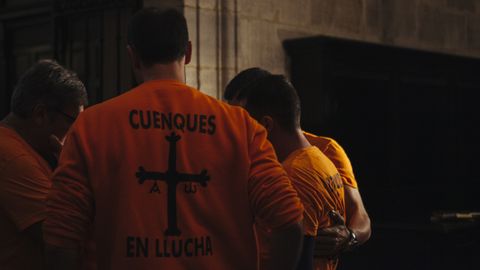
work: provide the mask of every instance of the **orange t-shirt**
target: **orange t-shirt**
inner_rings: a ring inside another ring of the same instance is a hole
[[[266,131],[242,109],[227,105],[177,81],[160,80],[147,82],[120,96],[88,109],[81,114],[70,130],[53,178],[53,188],[48,202],[49,214],[44,224],[45,242],[62,247],[73,247],[84,240],[90,222],[94,225],[98,269],[255,269],[257,262],[256,242],[253,231],[254,220],[259,219],[273,229],[285,227],[301,220],[303,209],[298,196],[266,137]]]
[[[41,245],[32,240],[30,236],[23,231],[32,225],[43,220],[46,216],[46,200],[51,184],[50,177],[52,172],[46,161],[40,156],[12,129],[0,123],[0,240],[0,269],[42,269],[42,252]]]
[[[297,191],[304,206],[304,217],[303,222],[305,235],[310,236],[316,236],[318,229],[331,226],[330,219],[328,215],[328,211],[335,210],[345,217],[345,207],[343,183],[339,174],[334,164],[315,146],[311,146],[305,148],[299,149],[291,153],[282,163],[291,180],[294,187]],[[261,249],[260,255],[261,259],[270,259],[268,246],[268,232],[261,224],[257,228],[257,232]],[[336,260],[316,259],[314,261],[315,269],[336,269]]]
[[[305,148],[299,149],[290,154],[282,163],[287,173],[290,177],[294,187],[297,191],[305,209],[303,223],[306,236],[316,236],[318,228],[324,228],[330,226],[330,220],[328,214],[329,211],[334,210],[345,216],[345,205],[343,183],[339,174],[334,164],[315,146],[311,146]]]
[[[352,166],[350,161],[345,151],[336,141],[331,138],[319,136],[305,132],[303,132],[308,141],[313,145],[317,147],[333,162],[342,178],[344,185],[353,188],[358,189],[358,185],[354,175]]]
[[[345,204],[343,182],[334,164],[315,146],[311,146],[306,148],[296,150],[288,156],[286,160],[282,163],[300,197],[305,209],[304,214],[304,228],[306,236],[316,236],[318,229],[332,226],[328,213],[332,210],[335,210],[345,217]],[[314,258],[314,269],[319,270],[332,270],[337,268],[337,260],[324,259]]]

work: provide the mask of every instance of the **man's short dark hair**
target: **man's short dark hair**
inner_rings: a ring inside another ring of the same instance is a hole
[[[174,9],[161,10],[156,8],[144,8],[137,12],[129,22],[128,31],[128,43],[138,55],[143,64],[149,67],[156,63],[166,64],[181,59],[186,53],[189,39],[187,25],[185,18],[182,13]]]
[[[247,97],[249,91],[252,87],[257,81],[258,79],[266,77],[272,74],[268,71],[257,67],[253,67],[242,71],[235,76],[227,85],[225,89],[224,95],[224,99],[228,101],[235,99],[243,99]]]
[[[259,119],[263,116],[270,116],[286,131],[292,132],[300,127],[300,120],[301,110],[299,98],[295,89],[291,83],[282,75],[269,75],[257,80],[255,84],[251,87],[246,98],[246,105],[245,107],[254,118]]]
[[[39,104],[43,104],[49,109],[62,109],[66,106],[76,106],[87,105],[87,93],[84,85],[80,80],[75,73],[63,67],[53,60],[40,60],[26,71],[19,80],[12,95],[11,102],[11,111],[21,117],[30,117],[35,106]]]

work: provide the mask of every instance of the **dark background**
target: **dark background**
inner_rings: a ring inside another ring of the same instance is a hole
[[[478,103],[480,84],[480,60],[323,37],[315,37],[285,41],[284,46],[289,56],[291,79],[298,91],[302,102],[302,125],[305,130],[336,139],[346,150],[351,160],[365,204],[372,220],[372,238],[367,244],[356,252],[346,255],[341,261],[342,269],[450,269],[479,269],[478,263],[473,264],[480,254],[479,229],[478,223],[470,221],[462,222],[434,223],[429,220],[434,211],[480,211],[480,201],[478,193],[480,185],[480,143],[479,108]]]
[[[27,68],[40,59],[53,58],[63,65],[75,71],[86,85],[90,104],[94,104],[115,96],[131,88],[133,83],[133,78],[126,50],[126,36],[128,19],[142,4],[142,0],[0,0],[0,118],[4,117],[10,110],[10,98],[14,87],[19,77]]]

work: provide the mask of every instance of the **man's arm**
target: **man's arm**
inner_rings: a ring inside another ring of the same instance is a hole
[[[315,269],[314,262],[314,250],[316,237],[312,236],[304,235],[303,244],[301,254],[296,269],[300,270]]]
[[[3,168],[0,175],[1,182],[0,189],[0,207],[15,225],[17,230],[30,237],[36,243],[43,246],[42,231],[42,223],[46,216],[45,205],[45,200],[48,194],[50,186],[50,181],[45,169],[40,166],[33,156],[22,155],[9,161]]]
[[[337,213],[330,214],[334,222],[334,225],[330,227],[318,230],[315,251],[315,257],[327,257],[336,256],[345,251],[350,250],[366,242],[370,238],[371,232],[370,220],[364,206],[358,189],[345,186],[345,201],[347,220],[347,225]]]
[[[261,260],[262,264],[260,267],[261,270],[267,269],[276,270],[288,269],[289,270],[296,268],[303,244],[303,227],[302,222],[298,222],[280,230],[273,230],[269,236],[271,260]]]
[[[363,203],[359,190],[357,189],[345,186],[345,199],[347,218],[348,228],[353,231],[356,235],[359,244],[363,244],[370,238],[371,234],[371,225],[370,219]]]
[[[43,224],[44,240],[46,244],[45,256],[48,269],[78,269],[80,264],[79,253],[83,244],[94,215],[94,200],[93,193],[87,178],[88,172],[86,162],[89,158],[85,153],[85,141],[82,139],[80,130],[84,125],[81,115],[74,125],[73,125],[61,153],[58,166],[52,178],[52,187],[47,202],[48,214]]]
[[[282,166],[277,159],[271,143],[267,139],[267,134],[265,129],[258,124],[254,120],[247,116],[251,131],[248,138],[249,144],[249,155],[251,162],[249,174],[249,182],[248,187],[250,204],[254,215],[266,228],[271,230],[270,244],[268,247],[271,252],[270,260],[267,262],[262,262],[262,269],[295,269],[298,260],[302,245],[303,235],[302,222],[304,209],[296,192],[290,180]]]
[[[24,231],[34,242],[42,245],[43,247],[43,241],[42,222],[44,221],[40,221],[33,224],[24,230]]]
[[[370,220],[362,201],[354,175],[351,163],[344,149],[335,141],[327,138],[329,142],[327,147],[322,150],[333,163],[342,177],[344,185],[346,214],[347,224],[343,224],[338,217],[333,217],[333,220],[336,225],[318,231],[318,235],[315,248],[315,252],[316,256],[327,257],[335,256],[343,251],[354,248],[356,246],[364,243],[369,239],[371,231],[370,226]]]
[[[80,269],[80,258],[79,254],[78,249],[57,247],[52,245],[46,244],[45,249],[46,269],[53,270],[66,270],[64,269],[72,270],[76,270]]]

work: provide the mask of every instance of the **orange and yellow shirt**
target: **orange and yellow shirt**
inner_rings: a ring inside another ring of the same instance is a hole
[[[316,236],[318,228],[330,227],[330,220],[328,214],[331,210],[335,210],[344,216],[345,212],[345,207],[343,183],[341,178],[334,164],[315,146],[311,146],[305,148],[299,149],[291,153],[282,163],[287,173],[290,177],[293,185],[297,191],[305,209],[303,223],[304,225],[305,235],[312,236]]]
[[[53,186],[48,202],[49,214],[44,224],[45,240],[49,244],[64,247],[74,247],[85,239],[89,225],[93,224],[98,269],[255,269],[257,265],[257,251],[253,228],[254,220],[259,219],[271,229],[279,229],[302,220],[303,207],[286,173],[276,158],[273,148],[266,138],[266,131],[242,109],[227,105],[177,81],[159,80],[147,82],[120,96],[88,109],[81,114],[70,130],[53,177]]]
[[[51,184],[50,177],[52,173],[50,168],[46,161],[26,142],[12,129],[0,123],[0,240],[0,268],[5,270],[12,269],[42,269],[43,258],[41,243],[35,242],[24,230],[36,223],[43,221],[46,216],[46,200]]]
[[[305,236],[316,236],[318,228],[325,228],[332,225],[328,214],[330,210],[336,210],[345,217],[345,209],[344,192],[342,180],[334,164],[316,147],[312,146],[300,149],[291,153],[282,163],[294,186],[304,206],[303,221]],[[269,231],[263,227],[261,223],[256,227],[259,244],[261,248],[259,257],[263,260],[269,260],[270,256],[268,246]],[[331,270],[335,269],[337,264],[336,260],[319,259],[315,259],[314,262],[315,269],[326,269]]]
[[[346,186],[353,188],[358,189],[358,185],[354,175],[352,166],[350,161],[345,151],[336,141],[331,138],[319,136],[310,133],[304,132],[304,134],[308,141],[313,145],[319,148],[334,164],[342,178],[343,184]]]

